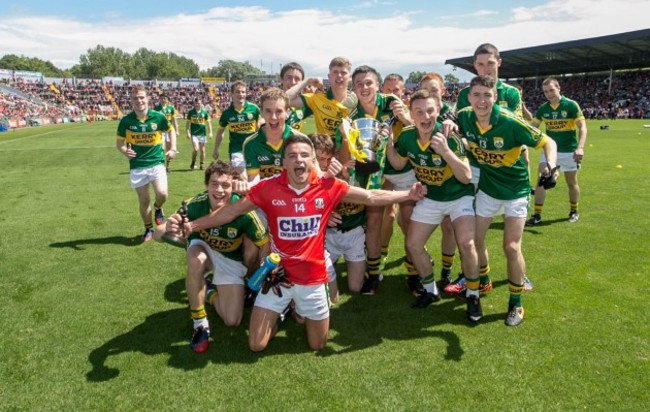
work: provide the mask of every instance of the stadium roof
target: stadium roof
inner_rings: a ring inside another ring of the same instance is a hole
[[[636,69],[650,67],[650,29],[636,31],[618,34],[564,42],[499,52],[503,61],[499,69],[499,77],[504,79],[593,72],[626,69]],[[446,60],[445,64],[449,64],[475,73],[473,66],[473,56]]]

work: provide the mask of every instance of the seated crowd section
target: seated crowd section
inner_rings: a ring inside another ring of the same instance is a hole
[[[129,88],[135,84],[144,84],[147,88],[154,106],[163,94],[169,97],[179,116],[184,116],[192,107],[192,102],[199,97],[212,117],[217,117],[230,103],[228,83],[208,84],[198,81],[190,83],[159,81],[104,81],[96,79],[58,79],[13,77],[0,79],[0,123],[8,124],[11,119],[14,125],[26,126],[41,124],[37,119],[48,119],[47,123],[59,123],[64,117],[68,121],[116,120],[130,111]],[[610,86],[609,73],[558,77],[563,94],[579,102],[587,119],[650,118],[650,70],[614,73]],[[522,79],[508,83],[521,85],[523,92],[523,101],[533,114],[537,107],[545,101],[541,88],[541,79]],[[248,86],[248,100],[257,103],[260,94],[267,88],[276,84],[253,83]],[[465,84],[446,84],[447,89],[443,98],[449,105],[454,106],[458,92]],[[407,84],[406,99],[415,89],[415,85]]]

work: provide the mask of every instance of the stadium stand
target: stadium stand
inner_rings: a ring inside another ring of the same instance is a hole
[[[540,86],[544,77],[551,75],[558,77],[563,91],[581,104],[587,118],[650,118],[650,29],[625,33],[501,52],[504,62],[499,71],[503,77],[522,86],[527,107],[534,111],[544,100]],[[121,78],[86,79],[48,78],[35,72],[0,69],[0,124],[3,129],[41,124],[116,119],[130,111],[129,88],[135,84],[144,84],[150,93],[152,108],[163,94],[169,96],[179,115],[184,116],[192,107],[192,101],[197,97],[202,100],[207,110],[216,118],[230,103],[229,84],[202,83],[199,79],[182,79],[172,82],[125,80]],[[251,81],[248,88],[248,101],[258,102],[260,94],[271,84]],[[450,60],[445,63],[473,72],[472,55]],[[459,90],[465,84],[448,84],[443,100],[453,105]],[[406,90],[407,97],[413,90]]]

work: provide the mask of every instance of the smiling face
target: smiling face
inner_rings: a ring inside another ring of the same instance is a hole
[[[131,94],[131,102],[133,109],[140,118],[147,112],[148,108],[149,102],[146,91],[140,90]]]
[[[215,210],[224,206],[229,200],[232,194],[233,176],[228,174],[212,173],[206,187],[209,197],[212,210]]]
[[[304,188],[308,183],[311,170],[314,166],[314,160],[315,156],[312,147],[309,143],[297,142],[293,142],[286,146],[284,150],[283,166],[286,171],[291,186],[297,189]]]
[[[268,137],[281,137],[288,115],[288,109],[286,105],[285,99],[279,97],[275,99],[271,97],[263,101],[261,109],[261,114],[265,122],[265,132]]]
[[[419,136],[427,140],[429,139],[435,127],[435,126],[439,112],[439,108],[436,99],[432,96],[421,98],[420,99],[416,93],[415,100],[412,99],[410,103],[410,113]]]
[[[376,95],[379,89],[379,85],[378,80],[374,74],[369,72],[356,74],[353,80],[353,89],[359,101],[362,105],[375,106],[376,102]]]
[[[495,89],[482,85],[475,85],[470,88],[468,98],[469,102],[478,119],[484,119],[489,117],[492,111],[492,107],[496,100],[496,96]]]
[[[232,102],[237,106],[243,105],[244,102],[246,98],[246,86],[242,85],[236,85],[231,93]]]

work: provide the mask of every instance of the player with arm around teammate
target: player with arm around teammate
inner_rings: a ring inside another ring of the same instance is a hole
[[[260,255],[266,256],[269,247],[266,229],[255,212],[251,211],[217,227],[208,227],[189,235],[186,256],[187,265],[186,288],[194,329],[190,343],[191,349],[198,354],[208,350],[210,329],[204,302],[211,304],[226,326],[235,328],[242,322],[245,290],[244,277],[249,270],[244,263],[244,238],[251,239],[254,248],[260,247]],[[206,190],[192,198],[187,205],[187,220],[191,222],[220,209],[240,198],[233,193],[234,182],[239,178],[239,172],[226,162],[216,161],[209,165],[205,171],[204,180]],[[212,284],[217,288],[207,295],[204,277],[209,271],[213,272]],[[163,224],[157,227],[153,237],[160,241],[167,227]]]
[[[320,350],[325,347],[329,328],[329,307],[326,290],[327,276],[324,260],[324,238],[327,220],[335,206],[342,200],[369,205],[389,204],[409,198],[420,200],[426,193],[426,189],[419,184],[415,184],[409,191],[389,192],[378,190],[369,191],[351,186],[344,182],[330,176],[318,177],[314,164],[315,152],[311,140],[303,135],[294,135],[285,140],[283,152],[283,173],[265,180],[253,187],[246,197],[206,217],[184,225],[188,232],[223,224],[242,214],[260,207],[267,215],[271,240],[271,250],[280,255],[285,274],[285,286],[278,289],[283,293],[268,293],[258,295],[251,316],[249,331],[249,346],[252,351],[263,351],[277,331],[277,320],[290,301],[294,300],[296,313],[305,318],[308,345],[311,350]],[[179,233],[180,216],[174,214],[168,221],[167,230]]]
[[[425,249],[426,242],[445,217],[449,216],[455,232],[459,248],[463,257],[462,261],[463,269],[468,279],[467,300],[467,316],[470,321],[476,322],[482,318],[478,287],[478,260],[474,240],[475,221],[473,203],[474,188],[470,183],[471,172],[461,139],[456,134],[446,138],[441,132],[441,125],[437,121],[441,101],[427,90],[419,90],[410,97],[410,112],[415,126],[403,128],[396,144],[390,137],[387,147],[388,159],[396,170],[401,170],[408,162],[412,165],[417,179],[427,187],[427,196],[417,203],[413,211],[406,236],[406,244],[426,293],[419,295],[412,307],[423,308],[440,299],[434,279],[433,269],[430,256]]]
[[[504,215],[503,248],[507,264],[507,273],[510,295],[505,325],[510,326],[517,326],[523,321],[524,313],[521,296],[524,289],[525,263],[521,248],[522,238],[526,218],[530,186],[528,171],[521,157],[521,146],[526,145],[543,150],[547,160],[547,168],[542,172],[546,175],[551,175],[557,160],[556,143],[543,133],[509,111],[501,108],[496,102],[496,80],[489,76],[477,76],[470,81],[469,92],[470,107],[461,110],[457,113],[458,125],[467,142],[469,152],[480,167],[480,175],[475,203],[476,213],[476,227],[475,242],[481,267],[488,267],[488,256],[485,239],[488,230],[494,216]],[[487,282],[491,283],[488,276]]]

